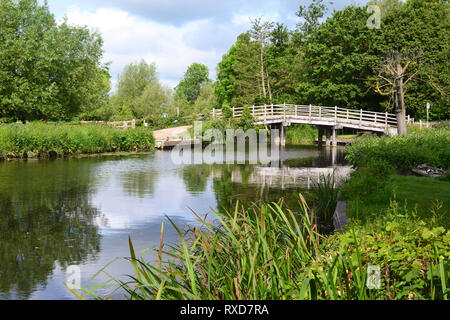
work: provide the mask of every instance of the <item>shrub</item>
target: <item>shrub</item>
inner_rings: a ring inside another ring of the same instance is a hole
[[[37,122],[24,125],[17,124],[0,126],[0,155],[16,158],[26,158],[30,154],[34,154],[43,157],[47,157],[55,153],[60,156],[85,153],[99,153],[121,151],[148,151],[153,149],[154,145],[154,141],[152,133],[149,129],[143,128],[129,129],[125,130],[112,128],[105,125],[82,125],[60,124],[48,124]]]
[[[417,218],[415,212],[400,210],[394,201],[387,217],[381,217],[366,224],[353,225],[352,229],[342,234],[335,235],[329,238],[327,251],[329,255],[322,255],[323,259],[317,262],[316,268],[319,266],[325,270],[331,267],[337,256],[349,256],[354,268],[361,266],[375,265],[381,268],[381,290],[375,291],[375,299],[448,299],[450,292],[447,287],[450,274],[450,231],[441,226],[432,220],[421,220]]]
[[[430,129],[404,136],[375,138],[364,138],[357,140],[354,144],[347,148],[346,153],[347,160],[354,166],[359,168],[364,167],[371,167],[375,163],[384,163],[388,166],[401,171],[411,169],[421,164],[427,164],[431,166],[449,169],[450,163],[450,130]]]

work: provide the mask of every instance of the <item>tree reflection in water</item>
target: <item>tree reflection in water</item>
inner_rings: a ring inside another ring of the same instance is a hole
[[[77,160],[40,163],[17,163],[0,165],[0,298],[7,299],[14,294],[20,299],[28,299],[38,286],[45,286],[48,278],[52,273],[57,262],[64,270],[70,265],[82,264],[90,257],[94,257],[100,250],[100,236],[95,221],[99,214],[98,210],[90,205],[89,195],[92,190],[91,177],[92,164],[81,165]]]

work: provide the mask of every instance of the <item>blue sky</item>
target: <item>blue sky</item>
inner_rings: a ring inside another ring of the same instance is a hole
[[[235,41],[238,35],[250,28],[250,18],[260,16],[268,20],[283,22],[292,29],[299,21],[295,14],[300,5],[308,5],[310,0],[154,0],[48,0],[50,10],[59,19],[67,15],[69,23],[77,25],[86,25],[99,31],[104,38],[104,61],[111,63],[110,70],[115,84],[117,76],[126,64],[143,59],[150,63],[156,63],[161,81],[170,88],[176,86],[190,64],[197,62],[209,66],[212,80],[215,78],[217,64]],[[331,7],[339,9],[352,4],[364,4],[368,0],[335,0]]]

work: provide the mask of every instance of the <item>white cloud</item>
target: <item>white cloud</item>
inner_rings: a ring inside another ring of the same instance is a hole
[[[203,63],[209,67],[213,77],[215,68],[223,53],[214,48],[203,49],[192,39],[201,40],[200,30],[205,31],[205,21],[195,21],[179,27],[159,23],[142,19],[119,9],[98,8],[92,13],[75,6],[71,6],[67,13],[68,23],[76,25],[86,25],[99,31],[104,39],[104,47],[105,51],[104,60],[112,62],[111,67],[111,73],[114,77],[123,70],[124,65],[143,59],[150,63],[155,62],[162,82],[170,87],[174,87],[182,77],[188,66],[195,62]]]
[[[282,22],[284,21],[280,21],[280,15],[276,12],[270,15],[264,15],[238,14],[234,14],[233,17],[232,21],[234,25],[240,26],[244,26],[248,28],[251,28],[252,22],[251,24],[251,20],[255,20],[257,18],[261,18],[262,21],[278,22]]]

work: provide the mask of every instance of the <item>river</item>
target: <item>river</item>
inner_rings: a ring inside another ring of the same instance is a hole
[[[270,167],[255,165],[174,165],[169,151],[135,155],[75,158],[50,161],[6,162],[0,163],[0,299],[33,300],[66,300],[75,298],[64,284],[72,276],[73,266],[81,272],[81,285],[85,287],[101,283],[109,278],[102,273],[94,281],[89,281],[100,269],[116,258],[129,255],[128,236],[132,238],[136,251],[159,246],[161,222],[166,221],[165,241],[177,242],[178,236],[167,220],[167,215],[179,226],[196,224],[190,208],[202,215],[209,214],[214,219],[213,211],[225,210],[233,206],[237,200],[247,204],[259,201],[276,201],[283,197],[288,205],[295,210],[298,193],[312,186],[320,174],[336,171],[341,178],[348,176],[350,169],[345,163],[342,149],[318,149],[314,147],[289,147],[282,149],[280,162]],[[106,269],[110,275],[119,276],[133,273],[130,264],[123,259],[119,259]],[[99,289],[100,294],[107,295],[114,299],[123,299],[124,295],[110,287]],[[149,260],[155,258],[148,255]]]

